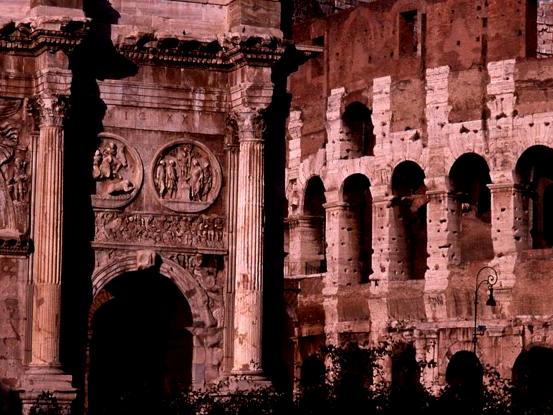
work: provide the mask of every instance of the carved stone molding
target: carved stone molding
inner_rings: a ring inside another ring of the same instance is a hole
[[[161,204],[176,212],[182,212],[193,213],[205,210],[215,201],[219,194],[222,183],[222,174],[220,165],[213,153],[202,143],[188,139],[181,139],[161,149],[154,158],[151,175],[151,182],[154,193]]]
[[[142,162],[137,151],[128,144],[126,140],[117,135],[108,133],[99,133],[100,144],[93,157],[92,175],[96,183],[96,193],[92,197],[92,203],[95,208],[117,208],[124,207],[134,199],[138,193],[143,183],[143,167]]]
[[[103,210],[95,212],[95,242],[102,244],[112,244],[130,246],[141,246],[161,248],[165,247],[185,251],[222,252],[225,248],[225,217],[214,215],[176,215],[153,213],[134,213]]]

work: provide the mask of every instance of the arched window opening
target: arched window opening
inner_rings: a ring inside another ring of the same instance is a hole
[[[326,272],[326,262],[325,213],[324,205],[326,202],[324,185],[320,177],[316,176],[309,180],[306,187],[304,203],[304,216],[306,220],[306,225],[302,247],[302,256],[305,262],[305,274],[313,274]]]
[[[481,413],[483,401],[483,368],[478,358],[473,352],[467,351],[459,351],[452,356],[446,370],[446,380],[448,387],[440,398],[440,413]]]
[[[553,349],[541,346],[535,346],[526,351],[521,352],[513,365],[512,378],[514,388],[513,391],[513,413],[530,414],[543,414],[550,413],[553,409],[553,379],[550,374],[553,373]]]
[[[375,138],[374,129],[372,122],[372,111],[359,102],[355,102],[347,106],[342,118],[346,134],[351,143],[350,157],[369,156],[374,155]]]
[[[369,277],[372,273],[372,200],[370,189],[370,181],[363,175],[359,174],[355,174],[345,179],[343,190],[343,200],[347,204],[348,214],[346,218],[348,222],[344,228],[348,234],[346,238],[351,260],[351,271],[358,281],[362,283],[368,282]]]
[[[423,279],[427,268],[427,229],[426,224],[427,206],[426,188],[424,182],[425,176],[423,171],[419,165],[411,161],[405,161],[395,167],[392,177],[392,190],[394,197],[392,205],[395,210],[395,229],[399,269],[399,274],[411,279]]]
[[[462,155],[456,160],[451,169],[449,175],[452,194],[457,206],[455,210],[457,214],[455,218],[458,222],[460,250],[463,262],[490,259],[494,256],[491,234],[491,194],[487,185],[491,183],[489,168],[485,160],[479,155],[472,153]]]
[[[548,248],[553,247],[553,224],[551,219],[548,214],[553,206],[553,156],[553,149],[545,146],[533,146],[525,151],[518,160],[515,171],[515,178],[521,192],[521,200],[525,217],[522,218],[526,224],[528,229],[529,246],[535,249]]]

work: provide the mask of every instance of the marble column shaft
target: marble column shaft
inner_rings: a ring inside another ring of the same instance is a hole
[[[239,135],[238,188],[238,203],[236,235],[236,268],[235,291],[234,336],[234,355],[233,374],[259,375],[262,373],[261,363],[262,331],[263,259],[263,213],[264,191],[264,163],[262,134],[258,124],[260,115],[256,113],[247,113],[242,115],[242,120]]]
[[[38,214],[34,227],[35,248],[33,266],[34,293],[31,366],[59,367],[59,347],[61,292],[63,186],[63,131],[62,127],[63,105],[57,96],[40,100],[40,132],[38,145],[35,198],[35,210]]]

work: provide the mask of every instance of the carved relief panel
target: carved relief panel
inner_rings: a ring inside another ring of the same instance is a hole
[[[221,168],[215,156],[206,146],[199,142],[187,139],[182,139],[161,149],[155,156],[151,176],[152,186],[159,201],[163,205],[174,211],[192,213],[203,211],[209,207],[216,199],[220,192],[222,181]]]
[[[93,157],[92,170],[92,175],[96,183],[96,193],[92,198],[93,206],[99,208],[117,208],[124,207],[133,200],[141,188],[143,180],[143,166],[140,158],[136,150],[129,145],[123,138],[114,134],[106,133],[99,134],[100,144]]]
[[[29,221],[31,173],[30,164],[31,157],[29,149],[30,145],[29,134],[24,134],[25,124],[23,117],[23,103],[21,99],[0,98],[0,238],[19,239],[28,232]]]

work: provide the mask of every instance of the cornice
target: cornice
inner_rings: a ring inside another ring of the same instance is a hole
[[[201,41],[193,39],[167,38],[156,39],[153,34],[138,36],[130,36],[116,41],[115,46],[119,53],[137,64],[187,67],[218,70],[230,70],[245,65],[269,67],[281,58],[289,43],[276,37],[242,36],[228,33],[213,41]],[[55,28],[34,27],[30,22],[8,24],[0,29],[0,52],[26,56],[36,56],[45,51],[54,52],[62,51],[68,54],[84,39],[89,27],[87,21],[67,21]]]
[[[0,52],[8,52],[18,54],[34,56],[39,54],[45,50],[52,52],[56,52],[61,50],[68,53],[81,42],[87,30],[86,22],[82,21],[69,21],[60,25],[58,29],[37,28],[33,27],[31,23],[21,23],[17,24],[13,23],[4,26],[0,31]]]

